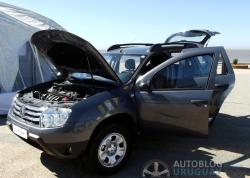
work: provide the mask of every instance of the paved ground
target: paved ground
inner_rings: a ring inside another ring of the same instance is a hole
[[[211,130],[208,138],[196,138],[180,136],[166,136],[162,139],[157,139],[153,137],[149,138],[140,136],[134,147],[134,151],[128,163],[125,168],[113,177],[140,177],[142,168],[147,161],[154,159],[159,159],[166,162],[170,166],[177,160],[197,160],[210,161],[222,164],[222,170],[218,173],[216,177],[233,177],[237,178],[250,177],[250,93],[250,70],[236,70],[236,84],[235,88],[226,101],[223,106],[221,112]],[[11,177],[60,177],[84,177],[97,176],[89,172],[79,160],[64,161],[48,156],[39,150],[27,144],[8,130],[5,124],[5,119],[0,119],[0,177],[8,178]]]

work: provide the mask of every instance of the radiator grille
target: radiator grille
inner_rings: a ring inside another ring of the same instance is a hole
[[[37,126],[35,127],[40,127],[40,116],[42,112],[42,111],[41,107],[36,107],[32,106],[22,103],[16,99],[13,104],[12,110],[12,114],[20,120],[21,120],[30,125]]]

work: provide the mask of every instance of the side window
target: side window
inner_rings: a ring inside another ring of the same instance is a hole
[[[162,70],[155,74],[156,75],[152,78],[151,85],[151,89],[159,90],[166,89],[202,89],[206,88],[209,75],[212,64],[213,58],[211,55],[204,55],[200,56],[196,56],[189,58],[184,59],[179,61],[164,68]]]
[[[226,75],[227,73],[227,69],[224,58],[223,57],[221,53],[219,55],[219,61],[218,59],[216,74],[219,75]]]
[[[150,57],[150,59],[144,67],[142,68],[141,73],[142,75],[151,70],[157,66],[164,62],[170,58],[171,58],[171,55],[167,53],[159,52],[160,53],[156,53]]]

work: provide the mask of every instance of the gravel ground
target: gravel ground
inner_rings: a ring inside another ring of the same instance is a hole
[[[250,143],[249,139],[250,133],[250,70],[236,70],[236,84],[234,89],[224,104],[217,119],[214,124],[210,129],[210,133],[208,137],[204,138],[198,138],[187,136],[181,136],[167,135],[163,138],[139,136],[135,144],[133,153],[127,165],[118,173],[111,177],[140,177],[142,169],[147,161],[154,159],[159,159],[167,163],[171,167],[176,160],[198,160],[222,164],[221,170],[217,172],[215,177],[233,177],[237,178],[250,177]],[[81,162],[80,160],[59,160],[53,157],[47,155],[38,149],[31,146],[9,131],[5,124],[5,119],[0,119],[0,177],[6,178],[13,177],[32,177],[30,178],[41,177],[47,178],[54,177],[98,177],[94,173],[90,173]],[[185,176],[189,178],[194,176]],[[209,176],[200,176],[204,178]]]

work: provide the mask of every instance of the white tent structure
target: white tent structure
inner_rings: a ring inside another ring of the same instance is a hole
[[[30,86],[43,82],[47,81],[51,79],[53,74],[48,71],[48,65],[37,57],[36,53],[36,49],[31,46],[29,42],[31,36],[36,32],[41,30],[50,29],[54,29],[65,30],[55,22],[43,16],[29,10],[17,7],[0,2],[0,114],[6,114],[10,106],[12,100],[16,92],[17,91]]]

